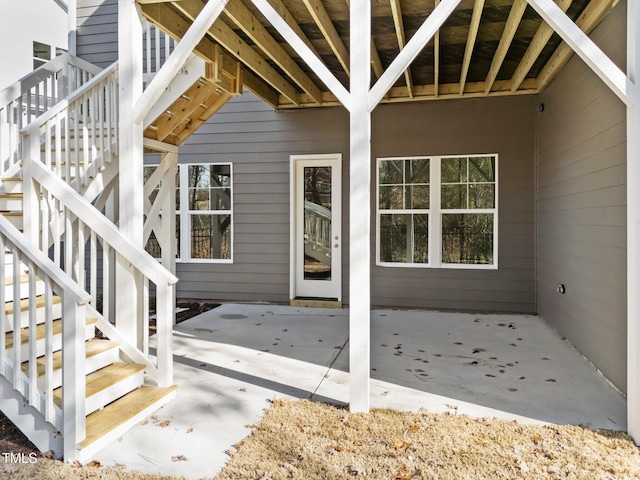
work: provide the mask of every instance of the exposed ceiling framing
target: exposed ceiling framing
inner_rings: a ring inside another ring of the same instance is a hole
[[[381,102],[391,102],[536,93],[545,88],[571,56],[572,51],[524,0],[463,0],[448,20],[389,91]],[[276,108],[293,108],[338,105],[338,100],[268,22],[249,0],[229,0],[223,13],[194,51],[207,60],[216,62],[235,76],[237,60],[243,67],[242,79],[245,87]],[[271,5],[300,38],[347,89],[349,81],[349,0],[268,0]],[[441,0],[374,0],[372,4],[372,37],[371,54],[372,80],[379,78]],[[143,16],[179,41],[207,0],[138,0]],[[593,30],[615,4],[617,0],[554,0],[558,5],[586,34]]]

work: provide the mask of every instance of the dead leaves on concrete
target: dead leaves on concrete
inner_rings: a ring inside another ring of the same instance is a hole
[[[273,401],[262,422],[255,427],[216,479],[220,480],[253,479],[270,480],[293,479],[316,480],[358,478],[404,480],[477,478],[490,479],[520,479],[525,480],[579,478],[623,479],[640,478],[640,451],[625,434],[606,432],[597,433],[581,427],[553,426],[529,426],[492,419],[473,419],[459,414],[452,404],[449,414],[405,413],[389,410],[375,410],[368,414],[352,414],[343,409],[305,401]]]

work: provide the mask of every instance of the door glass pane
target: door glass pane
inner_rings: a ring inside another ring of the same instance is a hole
[[[304,167],[304,279],[315,280],[331,280],[332,229],[331,224],[332,217],[331,210],[331,167],[325,166],[321,167]]]

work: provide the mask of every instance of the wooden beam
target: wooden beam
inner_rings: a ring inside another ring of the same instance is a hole
[[[146,19],[178,41],[188,29],[190,22],[173,10],[169,8],[157,8],[157,6],[141,5],[142,12]],[[271,106],[277,108],[279,104],[279,93],[250,71],[243,71],[243,83],[249,90]],[[205,37],[198,43],[194,49],[195,53],[205,60],[211,62],[218,62],[218,57],[216,47],[217,44],[207,37]],[[221,63],[225,73],[232,76],[236,74],[236,61],[228,52],[224,51],[221,53],[222,59]]]
[[[262,14],[283,37],[288,43],[309,66],[336,98],[349,110],[350,98],[348,91],[319,58],[313,52],[278,13],[273,7],[268,0],[252,0],[253,4],[259,9]]]
[[[485,93],[489,93],[503,63],[516,32],[521,20],[527,6],[527,0],[515,0],[508,17],[500,41],[493,58],[489,71],[485,80]]]
[[[290,12],[281,0],[268,0],[269,3],[281,18],[296,34],[318,58],[321,58],[319,54],[312,43],[304,33]]]
[[[303,0],[304,4],[322,33],[346,73],[349,75],[349,63],[350,61],[349,54],[342,40],[337,32],[333,23],[321,0]]]
[[[400,0],[391,0],[390,3],[398,45],[400,51],[405,47],[406,43],[405,31],[402,16]],[[413,98],[413,83],[409,66],[404,72],[405,80],[409,96]]]
[[[166,60],[137,101],[134,110],[134,121],[141,122],[161,96],[178,72],[185,64],[195,47],[204,36],[206,32],[220,15],[228,0],[212,0],[207,3]]]
[[[369,107],[372,111],[387,92],[420,52],[437,31],[444,23],[462,0],[443,0],[426,19],[403,49],[400,52],[383,75],[375,84],[369,93]]]
[[[538,13],[563,39],[619,98],[627,105],[633,105],[639,100],[636,98],[637,90],[634,85],[627,76],[568,16],[551,0],[528,0],[531,5]]]
[[[460,95],[464,95],[466,81],[471,60],[477,36],[485,0],[476,0],[474,6],[467,39],[460,78],[460,85],[459,89]]]
[[[553,29],[543,21],[530,43],[528,48],[512,76],[512,85],[511,90],[516,91],[519,87],[554,33]],[[560,7],[565,13],[570,6],[573,0],[556,0]]]
[[[434,93],[437,98],[439,91],[438,87],[439,83],[440,55],[440,30],[437,30],[434,36]],[[434,0],[434,5],[436,8],[440,1],[440,0]],[[409,91],[409,96],[413,97],[412,91]]]
[[[200,115],[191,119],[191,121],[183,131],[177,135],[177,140],[176,142],[179,146],[214,114],[228,102],[233,97],[234,96],[226,92],[222,92],[216,97],[212,97],[205,103],[208,105],[206,109],[204,109]]]
[[[575,23],[587,36],[597,25],[618,0],[592,0],[579,17]],[[537,78],[539,91],[542,91],[551,81],[568,61],[574,52],[570,46],[563,42],[556,50],[541,71]]]
[[[267,31],[258,20],[240,0],[229,0],[224,13],[270,58],[305,92],[311,96],[316,102],[320,103],[321,99],[321,90],[295,62],[282,47]]]
[[[265,59],[233,31],[222,19],[218,19],[208,31],[208,34],[217,42],[224,47],[239,60],[275,89],[281,93],[295,104],[299,103],[298,97],[298,93],[294,87],[272,67],[269,65]],[[174,6],[191,21],[195,18],[202,9],[204,4],[201,0],[183,0]]]

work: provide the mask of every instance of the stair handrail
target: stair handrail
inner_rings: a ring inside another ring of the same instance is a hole
[[[89,229],[92,243],[91,250],[95,250],[95,238],[102,242],[103,248],[113,251],[121,264],[127,263],[141,275],[145,286],[143,290],[148,295],[148,281],[152,282],[156,289],[156,306],[157,352],[155,366],[148,357],[148,329],[143,328],[142,348],[138,345],[127,345],[130,351],[138,350],[135,358],[141,358],[148,367],[149,376],[160,386],[166,387],[172,385],[173,373],[171,338],[175,308],[175,285],[178,279],[141,247],[136,245],[122,234],[119,229],[89,202],[38,160],[30,158],[24,160],[25,212],[25,234],[36,238],[38,232],[48,232],[49,218],[42,218],[42,224],[39,217],[45,214],[45,208],[38,210],[38,203],[26,201],[30,195],[34,197],[42,195],[45,199],[52,198],[60,204],[52,209],[57,216],[60,211],[68,210],[78,224],[76,235],[84,235],[85,229]],[[71,262],[74,255],[72,244],[80,245],[75,255],[82,257],[80,264],[84,265],[85,243],[73,239],[65,243],[65,261]],[[76,281],[84,285],[86,273],[83,266],[64,267]],[[148,298],[143,298],[141,304],[144,311],[141,325],[148,326]],[[96,274],[96,270],[92,265],[90,274],[93,284]],[[28,204],[37,207],[32,213],[26,209]],[[48,251],[49,241],[40,240],[39,244],[45,244]],[[119,334],[119,340],[127,342],[127,338]],[[108,322],[110,312],[104,316]],[[72,268],[77,269],[75,273],[69,272]]]
[[[96,178],[116,156],[117,150],[118,108],[118,61],[108,67],[46,112],[27,125],[20,132],[25,140],[30,135],[32,141],[37,137],[44,148],[42,155],[44,163],[62,177],[80,193],[85,193],[89,186],[92,178]],[[23,145],[23,156],[30,150],[32,158],[36,156],[35,149]]]
[[[22,394],[30,405],[40,412],[46,420],[63,433],[65,451],[74,452],[77,444],[86,437],[85,401],[85,335],[86,309],[91,298],[71,277],[54,263],[8,220],[0,214],[0,269],[2,273],[0,280],[0,302],[3,306],[0,312],[0,373],[12,384],[13,388]],[[62,360],[62,417],[54,408],[54,385],[47,381],[42,391],[38,386],[37,362],[38,352],[36,337],[36,280],[43,282],[45,286],[45,350],[43,364],[49,375],[53,370],[53,325],[52,300],[53,294],[62,297],[63,310],[62,321],[62,332],[67,349]],[[6,275],[5,248],[13,253],[13,318],[12,327],[14,341],[23,324],[15,301],[20,302],[20,265],[24,264],[29,272],[29,294],[28,299],[29,335],[26,345],[13,341],[12,354],[7,356],[5,300]],[[28,351],[29,366],[28,375],[22,371],[22,351]]]
[[[89,81],[92,77],[100,72],[101,68],[67,53],[63,53],[0,91],[0,173],[10,175],[18,169],[21,154],[19,130],[33,119],[45,112],[72,91]]]

